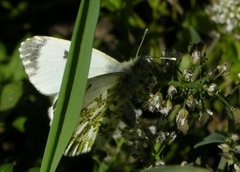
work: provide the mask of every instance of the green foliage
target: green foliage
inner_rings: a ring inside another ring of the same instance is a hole
[[[0,107],[0,111],[5,111],[10,109],[14,107],[18,102],[22,95],[22,84],[18,82],[14,82],[4,85],[4,86],[1,91],[1,96],[0,103],[1,101]]]
[[[147,170],[143,170],[143,172],[170,172],[168,171],[175,172],[193,172],[191,171],[200,172],[209,172],[211,171],[206,169],[194,167],[188,166],[182,167],[184,166],[170,166],[168,167],[164,167],[154,168]]]
[[[209,144],[214,143],[224,143],[225,141],[225,137],[223,135],[216,133],[214,133],[210,135],[205,138],[204,137],[204,141],[200,142],[196,145],[195,144],[195,148]]]
[[[0,166],[0,172],[13,172],[13,165],[11,164],[4,164]]]

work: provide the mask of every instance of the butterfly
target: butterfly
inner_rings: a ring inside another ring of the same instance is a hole
[[[109,96],[109,90],[117,84],[121,75],[121,74],[128,73],[136,61],[134,59],[121,63],[104,53],[96,49],[92,49],[92,54],[88,77],[88,83],[86,91],[80,120],[72,136],[64,154],[70,156],[76,156],[90,151],[93,145],[104,117],[104,113],[107,106],[107,99]],[[52,37],[42,36],[33,36],[35,37],[29,38],[22,42],[19,49],[20,57],[26,73],[30,81],[38,91],[44,95],[54,97],[52,106],[49,109],[49,116],[51,121],[52,121],[58,95],[60,88],[64,70],[65,67],[70,46],[70,41],[65,40]]]

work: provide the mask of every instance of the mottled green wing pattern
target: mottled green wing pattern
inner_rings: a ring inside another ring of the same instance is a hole
[[[70,156],[76,156],[82,153],[85,153],[90,151],[93,145],[100,127],[103,117],[104,119],[104,114],[107,108],[107,101],[112,98],[108,95],[111,95],[110,91],[117,83],[122,73],[117,73],[113,74],[102,75],[94,78],[89,79],[84,101],[84,107],[81,113],[78,125],[65,151],[65,155]]]

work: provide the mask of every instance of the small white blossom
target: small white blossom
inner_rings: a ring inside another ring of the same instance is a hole
[[[177,90],[175,86],[171,85],[170,85],[167,92],[168,92],[168,95],[170,99],[172,99],[174,94],[178,93],[177,92]]]
[[[184,69],[183,74],[183,78],[184,76],[185,81],[191,81],[191,79],[193,75],[193,71],[189,69]]]
[[[177,137],[175,132],[159,132],[158,135],[157,140],[156,138],[156,143],[160,143],[164,142],[168,144],[171,144],[176,138]]]
[[[221,144],[217,146],[225,153],[228,153],[230,150],[231,149],[228,144]]]
[[[217,85],[214,83],[213,83],[208,87],[207,91],[210,96],[212,96],[217,93]]]
[[[235,141],[235,142],[239,140],[239,136],[236,134],[232,134],[230,137],[231,140]]]
[[[165,116],[169,114],[169,113],[172,108],[172,104],[170,100],[165,101],[164,99],[163,101],[162,94],[159,92],[155,93],[157,94],[152,94],[152,92],[149,96],[150,98],[148,100],[146,104],[147,107],[150,112],[159,112],[164,115],[165,115]]]
[[[162,99],[162,94],[159,92],[158,92],[155,94],[150,93],[149,97],[150,97],[148,100],[147,105],[148,109],[150,112],[154,112],[158,111],[161,105],[162,100],[163,98]]]
[[[136,119],[140,118],[142,115],[142,110],[140,109],[134,109],[135,115],[136,115]]]
[[[161,113],[165,115],[165,116],[168,115],[172,108],[172,104],[170,100],[166,100],[168,101],[164,101],[163,100],[162,105],[159,110],[160,112]]]
[[[223,63],[225,64],[219,65],[217,67],[218,71],[221,73],[227,72],[229,69],[229,64],[227,63]]]
[[[153,135],[156,134],[156,126],[152,125],[148,127],[150,131]]]
[[[206,109],[206,111],[211,117],[213,114],[213,113],[210,109]]]
[[[236,145],[238,146],[235,146],[234,151],[235,153],[240,154],[240,145]]]
[[[162,160],[158,160],[155,162],[155,166],[164,166],[165,164],[166,163]]]
[[[139,129],[138,128],[136,132],[138,136],[139,137],[143,137],[143,132]]]
[[[180,110],[177,115],[176,120],[177,125],[178,129],[184,133],[186,133],[188,131],[189,127],[188,122],[188,118],[189,112],[184,108],[180,109]]]
[[[234,164],[234,168],[236,172],[240,172],[240,167],[236,164]]]
[[[185,166],[189,163],[186,161],[182,161],[181,164],[181,166]]]
[[[194,110],[196,106],[198,103],[198,101],[192,96],[194,95],[188,95],[188,96],[185,102],[186,104],[190,109]]]
[[[194,65],[198,63],[200,61],[201,53],[200,51],[196,49],[196,50],[193,51],[191,55],[192,57],[192,64]]]

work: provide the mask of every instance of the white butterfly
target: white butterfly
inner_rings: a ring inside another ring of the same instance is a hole
[[[100,123],[104,116],[104,111],[106,108],[106,100],[109,94],[108,89],[112,88],[117,83],[121,73],[127,73],[135,63],[136,59],[121,63],[109,56],[93,48],[88,78],[88,89],[86,90],[83,107],[79,123],[64,153],[69,156],[75,156],[90,151],[94,142],[100,126]],[[58,94],[59,93],[67,56],[70,46],[70,42],[65,40],[44,36],[36,36],[28,39],[21,43],[19,50],[21,59],[30,81],[40,93],[49,96],[54,96],[53,104],[49,109],[49,116],[52,121],[53,117],[54,107],[55,106]]]

